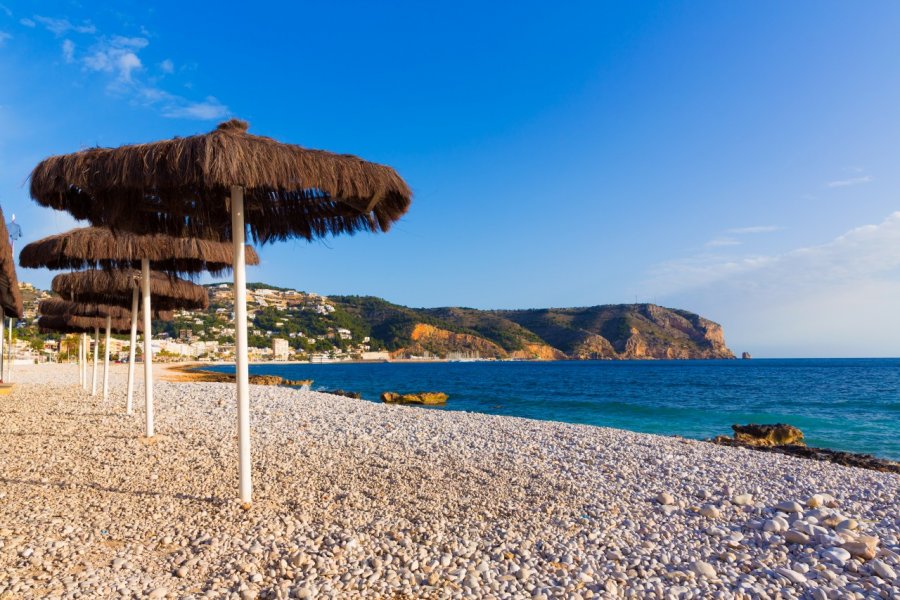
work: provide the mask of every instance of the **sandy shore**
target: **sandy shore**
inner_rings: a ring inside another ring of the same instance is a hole
[[[685,440],[593,427],[379,404],[281,387],[251,386],[255,503],[249,512],[238,507],[236,427],[233,385],[160,382],[157,389],[157,439],[141,440],[143,411],[124,416],[124,366],[117,366],[112,377],[114,393],[107,403],[77,389],[74,366],[18,367],[14,392],[0,401],[0,598],[62,597],[369,598],[591,598],[888,598],[900,596],[900,476]]]

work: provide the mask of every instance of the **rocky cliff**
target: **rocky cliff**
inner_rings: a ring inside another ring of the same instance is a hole
[[[375,339],[382,343],[397,357],[430,355],[442,358],[455,353],[491,358],[536,359],[540,360],[587,359],[627,360],[640,359],[697,359],[734,358],[734,353],[726,346],[722,326],[689,311],[666,308],[651,304],[611,305],[577,308],[487,311],[456,307],[429,309],[414,309],[391,304],[380,299],[368,297],[332,297],[338,308],[359,319]]]

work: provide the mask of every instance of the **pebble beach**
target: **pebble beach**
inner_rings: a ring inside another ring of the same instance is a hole
[[[233,384],[160,382],[156,385],[156,437],[144,440],[141,386],[137,388],[135,414],[124,415],[124,365],[114,367],[108,401],[80,390],[74,365],[16,366],[12,394],[0,398],[0,598],[815,598],[900,598],[900,476],[695,441],[591,426],[387,405],[282,387],[251,386],[254,506],[244,511],[238,503],[236,420]]]

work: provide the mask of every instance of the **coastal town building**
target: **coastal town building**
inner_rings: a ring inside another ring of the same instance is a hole
[[[290,347],[287,339],[277,338],[272,339],[272,348],[274,360],[286,361],[289,357]]]

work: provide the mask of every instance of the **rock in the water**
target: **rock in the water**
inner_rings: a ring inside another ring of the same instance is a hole
[[[348,391],[341,389],[337,389],[335,390],[321,390],[322,393],[341,396],[350,398],[355,399],[361,399],[361,394],[358,392]]]
[[[743,351],[741,357],[742,359],[747,360],[752,358],[751,354],[749,352]]]
[[[738,425],[734,424],[732,428],[735,441],[752,446],[805,445],[804,438],[802,431],[795,427],[787,424],[761,424]]]
[[[389,403],[431,405],[444,404],[449,397],[446,393],[436,392],[428,392],[408,393],[404,394],[393,392],[384,392],[381,396],[382,402]]]

